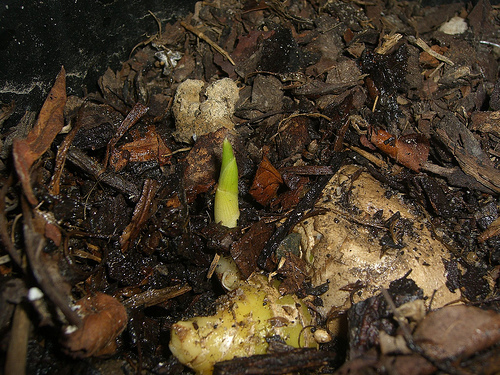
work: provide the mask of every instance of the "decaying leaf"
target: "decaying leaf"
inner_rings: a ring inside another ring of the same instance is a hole
[[[352,306],[347,313],[347,317],[349,324],[348,332],[350,345],[350,350],[349,355],[351,359],[361,357],[366,355],[375,347],[379,348],[382,353],[395,350],[408,352],[404,339],[398,344],[390,339],[398,340],[397,329],[399,328],[395,320],[386,319],[394,313],[389,306],[384,295],[389,297],[394,304],[394,308],[402,316],[405,308],[408,312],[408,304],[420,304],[424,311],[423,292],[411,278],[411,274],[391,282],[388,289],[385,290],[386,293],[379,293],[365,300],[359,302]],[[357,287],[350,290],[353,295],[358,293],[362,288]],[[416,316],[411,311],[410,315]],[[383,332],[388,336],[384,337]]]
[[[52,143],[54,139],[64,126],[64,108],[66,101],[66,76],[64,67],[62,67],[50,92],[41,110],[36,124],[25,139],[15,139],[13,142],[13,155],[15,167],[23,188],[24,193],[31,204],[36,205],[38,201],[34,194],[30,179],[31,175],[30,170],[36,160],[46,152]]]
[[[61,253],[56,252],[52,254],[48,252],[43,251],[46,243],[45,237],[48,231],[59,230],[37,210],[32,210],[28,203],[24,198],[22,203],[24,226],[23,224],[24,244],[25,250],[32,273],[41,289],[44,293],[61,311],[69,323],[75,326],[81,326],[81,319],[71,308],[67,302],[71,299],[70,294],[71,286],[62,274],[59,266],[61,257]],[[48,234],[57,241],[61,234]],[[47,318],[48,323],[52,318]]]
[[[283,177],[285,183],[290,190],[280,194],[277,200],[271,202],[271,209],[280,206],[282,210],[286,211],[296,206],[307,190],[307,188],[309,181],[309,177],[301,176],[284,174]]]
[[[251,226],[242,238],[232,244],[230,251],[231,251],[231,255],[243,276],[244,278],[248,278],[257,268],[257,260],[265,244],[272,234],[273,230],[272,226],[262,221],[259,221]]]
[[[116,350],[116,344],[115,340],[118,336],[125,328],[127,324],[127,314],[125,308],[119,301],[112,297],[103,293],[98,293],[94,296],[88,296],[76,302],[77,310],[80,315],[83,316],[83,323],[81,327],[75,331],[64,335],[62,339],[62,343],[67,354],[75,358],[84,358],[92,356],[104,356],[113,354]]]
[[[149,127],[146,133],[142,136],[135,133],[134,132],[135,140],[113,149],[110,158],[110,165],[117,172],[124,168],[129,162],[146,162],[152,160],[157,160],[160,166],[162,166],[168,163],[170,159],[171,150],[167,147],[165,143],[153,127]]]
[[[252,185],[249,192],[256,201],[264,206],[268,205],[274,197],[275,199],[278,190],[283,181],[282,177],[266,156],[264,156],[258,168]]]
[[[212,133],[199,137],[196,143],[191,150],[184,161],[185,166],[184,175],[184,183],[186,191],[186,197],[188,202],[192,202],[198,194],[206,192],[210,190],[215,185],[220,161],[217,157],[221,152],[221,147],[223,140],[228,135],[228,131],[225,127],[220,129]],[[232,141],[231,136],[228,140]]]
[[[369,132],[369,139],[375,146],[388,155],[393,158],[399,163],[417,172],[421,169],[422,165],[426,162],[429,154],[429,143],[426,137],[420,134],[411,134],[402,136],[397,138],[381,128],[370,127]]]
[[[279,128],[279,135],[275,138],[276,142],[277,150],[281,160],[292,156],[293,155],[301,153],[311,141],[308,131],[308,127],[312,120],[306,116],[291,116],[282,122]]]
[[[448,306],[431,313],[418,326],[414,334],[414,339],[416,343],[420,345],[431,358],[441,360],[449,358],[462,359],[481,351],[496,343],[500,340],[500,314],[493,311],[488,311],[472,306],[458,305],[460,306]]]
[[[127,115],[116,131],[114,135],[107,145],[106,153],[103,164],[104,168],[106,168],[108,164],[109,159],[117,143],[130,128],[139,121],[142,116],[146,114],[149,108],[138,102],[134,106]]]
[[[303,287],[303,283],[307,277],[307,266],[305,261],[298,256],[290,252],[286,252],[280,263],[281,266],[277,269],[278,274],[284,278],[282,283],[279,288],[280,293],[284,295],[297,292],[301,288]]]

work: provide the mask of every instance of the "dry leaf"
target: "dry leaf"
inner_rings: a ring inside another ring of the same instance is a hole
[[[60,132],[64,125],[64,108],[66,101],[66,89],[65,72],[64,67],[62,67],[50,92],[41,110],[36,124],[25,139],[15,139],[13,142],[13,155],[15,167],[23,188],[24,193],[31,204],[36,205],[38,201],[34,194],[30,179],[30,170],[35,161],[47,151],[58,133]]]
[[[103,293],[98,293],[94,296],[89,296],[77,301],[76,305],[78,309],[79,314],[84,316],[82,327],[73,332],[65,335],[62,340],[65,351],[71,356],[75,358],[84,358],[92,356],[103,356],[113,354],[116,350],[116,337],[123,331],[127,324],[127,315],[125,307],[116,299]]]
[[[399,163],[417,172],[427,160],[429,153],[429,142],[426,137],[420,134],[409,134],[397,138],[386,131],[382,129],[378,129],[374,127],[370,127],[369,132],[369,139],[375,146],[388,155],[393,158]]]
[[[415,342],[421,346],[430,357],[440,361],[449,358],[465,358],[491,346],[500,340],[500,314],[471,306],[459,305],[461,306],[448,306],[431,313],[420,323],[415,332],[414,337]]]
[[[271,236],[273,231],[273,226],[260,221],[252,225],[242,238],[236,242],[234,242],[230,249],[232,258],[233,258],[243,276],[247,279],[257,268],[257,260],[265,244]]]
[[[268,205],[276,196],[279,187],[283,182],[281,175],[271,163],[267,157],[264,156],[257,170],[254,180],[250,189],[250,193],[256,201],[264,206]]]
[[[491,223],[487,229],[478,236],[478,242],[481,243],[493,237],[500,235],[500,218],[498,218],[493,222]]]
[[[124,168],[129,162],[146,162],[152,160],[157,160],[160,166],[162,166],[169,163],[170,159],[171,151],[153,127],[149,127],[143,136],[139,135],[135,137],[133,141],[113,149],[110,158],[110,166],[117,172]]]
[[[141,117],[145,115],[149,108],[145,106],[138,102],[134,106],[120,125],[116,131],[115,135],[113,137],[109,142],[107,146],[105,158],[103,163],[103,167],[106,168],[108,164],[109,159],[117,143],[129,129],[141,119]]]
[[[221,128],[215,132],[198,137],[197,141],[183,162],[185,166],[184,173],[184,184],[186,192],[186,196],[188,203],[193,202],[197,195],[209,191],[215,185],[220,161],[216,156],[221,154],[221,146],[224,139],[228,134],[227,128]],[[233,140],[229,138],[234,146]]]

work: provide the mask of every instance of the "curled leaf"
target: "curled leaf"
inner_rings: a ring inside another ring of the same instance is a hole
[[[278,170],[274,167],[266,156],[264,156],[257,170],[255,177],[249,192],[256,201],[264,206],[268,205],[274,197],[275,198],[280,185],[284,182]]]
[[[125,307],[116,299],[103,293],[98,293],[94,296],[89,296],[79,300],[76,304],[80,315],[83,315],[83,322],[82,327],[71,333],[66,333],[62,340],[65,352],[75,358],[84,358],[92,356],[104,356],[113,354],[116,350],[116,344],[115,340],[119,334],[123,331],[127,324],[127,315]]]
[[[115,171],[119,171],[125,167],[130,162],[145,162],[153,160],[157,160],[159,165],[162,166],[169,163],[171,151],[153,127],[150,127],[145,134],[141,136],[135,133],[134,141],[127,143],[111,150],[110,164]]]
[[[369,127],[369,141],[382,151],[394,159],[399,163],[416,172],[420,170],[422,166],[427,160],[429,153],[429,142],[426,137],[421,134],[409,134],[397,138],[383,129],[373,127]]]
[[[31,204],[36,205],[38,201],[34,194],[30,179],[31,175],[31,168],[37,159],[41,157],[48,149],[57,135],[64,126],[64,108],[66,101],[66,78],[64,67],[62,67],[51,90],[48,95],[40,112],[37,122],[25,139],[14,139],[13,144],[13,156],[15,168],[21,182],[24,193]]]

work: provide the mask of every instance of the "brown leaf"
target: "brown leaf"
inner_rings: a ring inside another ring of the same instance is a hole
[[[116,299],[103,293],[98,293],[94,296],[88,296],[76,302],[79,314],[84,316],[82,327],[75,331],[64,336],[62,342],[66,353],[75,358],[84,358],[92,356],[103,356],[113,354],[116,350],[116,337],[123,331],[127,324],[127,315],[125,307]]]
[[[228,128],[222,128],[217,131],[200,136],[184,161],[185,168],[184,171],[184,184],[186,192],[186,196],[188,203],[193,202],[197,195],[209,191],[215,185],[219,167],[220,167],[220,161],[217,157],[222,151],[221,145],[225,137],[228,136]],[[234,141],[230,139],[234,146]]]
[[[307,276],[307,266],[305,261],[296,255],[290,252],[286,252],[284,256],[285,260],[281,267],[277,271],[284,279],[279,288],[280,293],[283,295],[297,292],[302,286]]]
[[[304,195],[307,189],[307,185],[309,181],[309,177],[298,176],[296,175],[288,176],[285,173],[283,177],[285,178],[286,185],[291,189],[281,194],[280,195],[277,200],[273,201],[270,208],[276,208],[279,204],[282,210],[286,211],[292,208],[297,205],[300,200]]]
[[[112,139],[108,142],[105,158],[103,163],[103,167],[106,168],[108,164],[109,159],[117,143],[130,128],[139,121],[141,117],[145,115],[149,108],[145,106],[138,102],[134,106],[120,125]]]
[[[240,229],[236,228],[229,228],[213,222],[201,230],[202,235],[206,238],[207,242],[207,248],[211,250],[215,253],[229,255],[231,246],[241,237]]]
[[[308,129],[308,124],[311,123],[311,119],[305,116],[294,116],[283,122],[282,126],[280,126],[280,133],[278,137],[276,137],[276,144],[278,153],[280,159],[284,159],[296,154],[302,152],[311,141]]]
[[[283,182],[281,175],[271,163],[267,157],[264,156],[257,170],[254,180],[250,189],[250,193],[256,201],[264,206],[268,205],[272,199],[276,198],[276,194],[280,186]]]
[[[251,226],[251,227],[240,240],[233,244],[230,250],[233,258],[243,276],[246,278],[257,269],[257,260],[264,247],[265,243],[269,240],[273,232],[273,226],[265,223],[263,221],[259,221]]]
[[[419,60],[420,64],[427,68],[436,68],[440,63],[440,61],[435,58],[425,51],[424,51],[420,53]],[[429,48],[435,52],[440,54],[443,55],[450,49],[444,46],[442,47],[437,45],[433,45]]]
[[[388,155],[393,158],[399,163],[417,172],[421,169],[422,165],[426,162],[429,154],[429,143],[425,136],[418,134],[409,134],[397,138],[381,128],[370,127],[369,132],[369,139],[375,146]]]
[[[350,43],[354,37],[355,35],[351,29],[349,28],[347,28],[344,33],[343,36],[343,38],[346,43]]]
[[[259,45],[259,41],[266,38],[270,36],[270,31],[266,32],[258,30],[251,30],[247,35],[243,36],[243,35],[238,38],[238,43],[232,54],[233,59],[237,62],[241,62],[246,60],[257,50]]]
[[[25,194],[28,200],[32,205],[36,205],[38,201],[34,194],[30,179],[30,170],[35,161],[47,151],[56,136],[64,126],[64,108],[66,101],[66,89],[65,72],[64,67],[62,67],[50,92],[41,110],[36,124],[25,139],[15,139],[13,142],[13,152],[14,164]]]
[[[117,172],[124,168],[128,162],[146,162],[152,160],[157,160],[160,166],[162,166],[168,163],[170,159],[171,150],[169,149],[153,127],[150,127],[143,136],[137,136],[133,141],[113,149],[110,158],[110,166]]]
[[[471,306],[459,305],[461,306],[448,306],[431,313],[420,323],[415,332],[414,336],[415,342],[421,346],[430,357],[439,360],[443,360],[447,358],[465,358],[491,346],[500,340],[500,314]]]
[[[47,223],[46,217],[37,210],[33,210],[25,199],[21,199],[24,223],[23,228],[24,239],[23,243],[31,271],[41,289],[44,293],[60,310],[71,325],[80,327],[82,322],[78,315],[69,305],[71,286],[62,274],[59,266],[61,259],[62,252],[49,252],[43,251],[46,243],[44,236]],[[51,319],[45,313],[41,324],[48,324]]]

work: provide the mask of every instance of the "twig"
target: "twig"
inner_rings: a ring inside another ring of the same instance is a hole
[[[255,117],[251,119],[242,122],[236,125],[239,126],[247,124],[253,124],[257,122],[259,122],[269,117],[282,114],[289,113],[293,113],[293,111],[274,110],[276,111],[271,111]]]
[[[165,157],[172,156],[178,153],[183,152],[191,151],[192,147],[184,147],[186,148],[181,148],[173,151],[167,154],[161,155],[161,156]]]
[[[292,14],[290,14],[287,10],[287,6],[282,3],[284,2],[277,0],[267,0],[269,1],[265,1],[265,3],[268,7],[279,15],[279,16],[296,22],[305,24],[311,27],[314,25],[314,21]]]
[[[194,34],[199,38],[203,40],[223,56],[229,60],[229,61],[232,65],[236,65],[229,54],[222,48],[208,37],[201,31],[195,27],[192,26],[181,20],[180,24],[186,29]]]
[[[154,201],[154,198],[159,188],[159,183],[155,180],[146,178],[140,198],[134,209],[133,215],[130,223],[128,224],[120,238],[121,251],[124,253],[128,250],[132,243],[138,235],[143,226],[156,211],[157,207]]]
[[[362,149],[355,146],[344,143],[344,146],[357,153],[374,164],[378,167],[380,168],[387,169],[388,167],[386,162],[380,159],[374,155]]]
[[[98,180],[112,187],[118,191],[128,196],[131,201],[135,202],[139,199],[140,191],[136,185],[122,176],[113,172],[109,172],[101,173],[104,167],[79,149],[71,145],[67,158],[70,162],[93,176]]]
[[[149,14],[154,18],[157,23],[158,27],[158,31],[157,35],[159,39],[162,37],[162,30],[161,23],[160,21],[152,11],[148,10]]]
[[[182,286],[177,284],[176,286],[168,287],[160,289],[151,289],[141,293],[136,294],[122,303],[127,308],[137,307],[142,306],[148,307],[160,304],[168,300],[189,292],[192,288],[187,285]]]
[[[353,223],[366,227],[373,228],[389,232],[390,229],[379,224],[373,223],[372,223],[358,219],[349,214],[333,208],[329,208],[328,211],[336,214],[340,216],[345,220],[349,222]],[[393,242],[397,243],[397,240]]]
[[[454,62],[452,61],[448,58],[440,54],[430,48],[425,41],[420,38],[416,38],[412,36],[409,36],[408,39],[411,43],[415,44],[423,50],[435,58],[448,64],[452,66],[454,66]]]
[[[158,27],[158,31],[157,33],[153,35],[148,37],[145,41],[142,41],[135,45],[132,49],[129,55],[129,60],[131,57],[135,50],[141,46],[145,46],[157,39],[160,39],[162,35],[162,29],[160,20],[159,20],[153,12],[149,11],[148,11],[153,18],[154,18],[156,22]]]
[[[293,166],[280,168],[279,171],[282,175],[287,173],[295,175],[310,175],[314,176],[325,175],[332,175],[333,173],[331,166],[320,166],[313,165],[309,166]]]
[[[49,186],[49,190],[52,195],[58,195],[60,191],[60,181],[64,168],[68,152],[71,145],[76,135],[79,131],[83,125],[83,121],[79,121],[81,113],[85,107],[83,104],[78,113],[77,119],[75,125],[67,135],[61,144],[56,155],[54,171]]]

